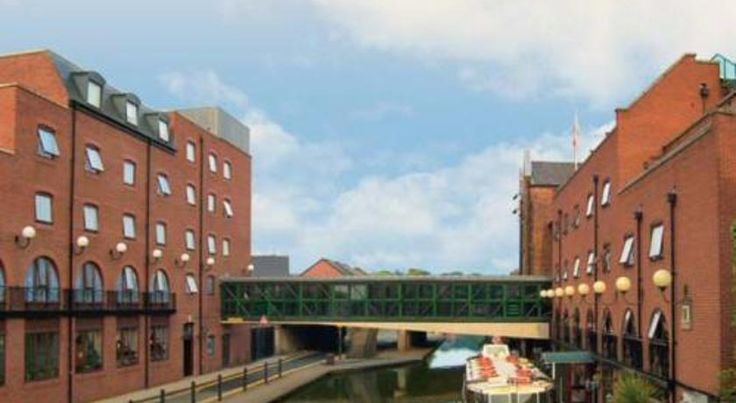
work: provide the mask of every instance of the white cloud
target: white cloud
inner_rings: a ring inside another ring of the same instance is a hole
[[[381,101],[367,108],[356,110],[351,113],[352,117],[360,120],[373,121],[380,121],[392,116],[407,117],[414,115],[414,109],[409,105],[401,103],[386,101]]]
[[[352,176],[361,156],[349,154],[336,144],[308,141],[290,132],[259,109],[247,106],[247,97],[243,91],[223,83],[214,72],[204,74],[211,89],[193,82],[203,77],[203,73],[168,73],[162,81],[169,91],[186,100],[217,102],[216,97],[223,97],[224,104],[235,107],[245,123],[250,126],[254,161],[253,228],[254,251],[264,253],[289,253],[292,258],[292,271],[299,271],[321,256],[327,256],[372,269],[422,267],[438,271],[461,269],[489,273],[504,273],[516,268],[518,241],[516,216],[511,214],[514,204],[510,197],[517,191],[518,174],[524,149],[530,149],[535,159],[568,159],[570,155],[571,134],[542,134],[532,141],[518,141],[496,144],[464,156],[456,163],[429,169],[417,169],[394,175],[370,175],[353,181]],[[585,131],[582,137],[583,149],[589,149],[603,137],[601,132],[610,129],[610,125]]]
[[[685,52],[699,52],[706,58],[719,51],[736,57],[736,43],[731,39],[732,16],[736,14],[736,2],[722,0],[709,3],[707,7],[689,0],[647,1],[626,0],[617,2],[564,0],[547,2],[530,0],[504,1],[480,0],[311,0],[313,4],[323,18],[363,46],[412,55],[425,59],[449,61],[460,65],[458,77],[471,88],[495,91],[506,95],[548,92],[584,98],[600,104],[611,105],[651,78],[643,76],[657,73]],[[697,20],[708,23],[696,23],[683,16],[697,16]]]

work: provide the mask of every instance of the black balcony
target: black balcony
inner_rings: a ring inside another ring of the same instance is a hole
[[[61,315],[92,316],[122,314],[170,314],[176,312],[175,293],[118,291],[87,289],[76,289],[72,290],[46,287],[0,287],[0,316],[22,316],[33,315],[48,316]]]

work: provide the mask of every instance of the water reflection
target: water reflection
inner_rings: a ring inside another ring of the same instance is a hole
[[[484,338],[460,337],[446,341],[426,362],[405,366],[379,369],[360,372],[327,376],[305,387],[283,401],[288,402],[354,402],[367,403],[390,402],[411,403],[426,402],[433,403],[460,402],[465,358],[478,353]]]

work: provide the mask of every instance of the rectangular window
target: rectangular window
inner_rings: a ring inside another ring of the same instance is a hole
[[[170,140],[169,126],[168,123],[162,120],[159,120],[158,125],[159,134],[159,138],[164,141],[169,142]]]
[[[101,85],[93,81],[88,81],[87,86],[87,93],[86,100],[89,104],[98,108],[101,106],[102,89]]]
[[[213,154],[209,154],[208,163],[209,161],[209,169],[212,173],[216,173],[217,171],[217,157]]]
[[[47,194],[41,193],[37,193],[35,196],[35,217],[36,221],[44,223],[53,223],[52,196]]]
[[[125,328],[119,328],[117,333],[116,350],[116,358],[119,367],[134,365],[138,362],[138,329],[135,327],[127,327]]]
[[[95,147],[91,146],[86,146],[86,169],[91,172],[98,173],[104,171],[104,167],[99,149]]]
[[[131,161],[124,161],[123,166],[123,180],[124,184],[132,186],[135,184],[136,168],[136,164]]]
[[[232,166],[230,162],[226,161],[223,165],[223,175],[225,179],[231,179],[232,175]]]
[[[156,326],[152,326],[151,331],[151,338],[150,349],[151,361],[162,361],[168,359],[169,334],[168,330],[168,326],[158,325]]]
[[[586,213],[586,217],[592,217],[594,210],[594,198],[592,194],[590,194],[589,196],[588,194]]]
[[[75,348],[76,352],[75,359],[75,372],[80,373],[84,373],[96,371],[102,369],[103,364],[102,351],[102,332],[97,328],[96,330],[90,330],[78,331],[75,341]]]
[[[56,137],[55,133],[49,129],[41,127],[38,130],[38,153],[45,157],[51,158],[58,157],[60,154]]]
[[[158,178],[158,190],[159,194],[166,196],[172,195],[171,194],[171,188],[170,183],[167,176],[159,173]]]
[[[662,257],[663,251],[663,246],[664,224],[659,224],[651,228],[650,244],[649,255],[650,259],[658,259]]]
[[[186,292],[189,294],[193,294],[198,293],[198,288],[197,283],[195,277],[191,274],[187,274],[186,277]]]
[[[156,224],[156,243],[159,245],[165,245],[166,243],[166,226],[164,223],[160,222]]]
[[[580,258],[578,257],[576,257],[574,262],[573,271],[573,276],[574,278],[578,278],[579,277],[580,265]]]
[[[209,295],[214,295],[215,293],[215,277],[211,275],[208,275],[206,279],[206,293]]]
[[[209,212],[214,212],[215,210],[216,200],[216,196],[213,194],[209,194],[207,200],[207,208]]]
[[[587,273],[591,275],[594,271],[595,267],[595,260],[596,256],[594,251],[589,251],[588,255],[587,266]]]
[[[634,236],[627,236],[625,239],[620,258],[619,263],[626,265],[632,265],[634,258]]]
[[[90,204],[86,204],[83,206],[84,224],[84,230],[89,231],[97,232],[99,229],[98,208],[95,206]]]
[[[135,216],[128,214],[123,214],[123,234],[125,238],[130,239],[136,239],[136,231]]]
[[[58,377],[59,365],[59,336],[58,332],[44,332],[40,333],[27,333],[25,336],[25,381],[31,381],[49,379]]]
[[[610,204],[611,192],[611,185],[610,181],[606,181],[603,186],[602,194],[601,199],[601,204],[602,206],[606,206]]]
[[[233,209],[230,201],[226,199],[226,200],[223,201],[223,203],[225,215],[227,218],[231,218],[234,214],[233,213]]]
[[[208,235],[207,240],[208,248],[208,252],[211,256],[212,255],[216,254],[216,240],[215,236],[211,235]]]
[[[230,240],[228,239],[223,239],[222,246],[222,255],[225,256],[229,256],[230,254]]]
[[[194,142],[190,141],[186,143],[186,159],[191,162],[195,162],[196,160],[196,146]]]
[[[186,230],[185,235],[185,245],[187,250],[195,250],[195,234],[193,230]]]
[[[187,203],[191,205],[196,205],[196,190],[194,186],[192,185],[187,185],[186,190],[186,195]]]
[[[215,355],[215,336],[213,335],[208,335],[207,339],[206,350],[207,348],[207,353],[210,357]]]
[[[131,124],[136,125],[138,124],[138,107],[135,103],[128,101],[126,103],[126,118],[127,122]]]

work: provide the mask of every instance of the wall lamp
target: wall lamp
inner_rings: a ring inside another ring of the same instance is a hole
[[[79,255],[83,253],[88,247],[90,243],[90,242],[89,238],[83,235],[80,235],[76,240],[75,245],[75,249],[74,251],[75,255]]]
[[[205,262],[206,266],[209,268],[210,268],[215,265],[215,258],[213,257],[208,257]]]
[[[181,268],[185,266],[190,260],[190,255],[187,253],[182,253],[179,258],[175,259],[175,264],[176,266]]]
[[[21,231],[20,235],[15,235],[15,243],[21,248],[25,248],[29,246],[31,242],[31,240],[35,238],[36,234],[36,229],[32,226],[29,225],[24,227]]]
[[[609,305],[613,304],[620,294],[627,305],[633,305],[626,297],[632,286],[631,281],[628,277],[624,276],[619,276],[615,281],[615,293],[614,300],[607,303],[602,301],[600,302],[604,305]],[[598,296],[602,296],[605,292],[607,288],[605,282],[599,280],[594,283],[593,288],[594,293]]]
[[[153,259],[157,262],[160,261],[163,255],[163,251],[161,249],[155,248],[154,250],[153,248],[152,255]]]
[[[118,242],[113,249],[110,250],[110,254],[112,258],[116,260],[121,258],[124,253],[127,252],[127,245],[123,242]]]

